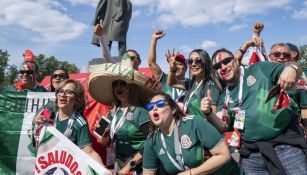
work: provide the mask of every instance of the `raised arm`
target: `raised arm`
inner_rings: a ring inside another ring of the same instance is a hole
[[[254,46],[262,47],[263,45],[263,41],[260,37],[260,34],[264,27],[265,26],[261,23],[255,23],[253,28],[253,32],[252,39],[251,39],[247,41],[236,51],[234,55],[236,59],[237,59],[239,64],[241,64],[243,57],[245,53],[248,49],[249,47]]]
[[[173,49],[172,53],[168,50],[167,54],[166,55],[168,61],[170,66],[170,68],[167,81],[168,81],[169,86],[172,86],[174,88],[181,89],[185,89],[184,82],[185,81],[178,81],[176,77],[176,72],[177,68],[176,64],[175,59],[179,53],[179,51],[175,52],[175,49]]]
[[[100,45],[102,50],[102,57],[105,58],[107,64],[108,63],[115,63],[115,61],[112,57],[108,46],[108,39],[105,33],[103,24],[103,20],[100,20],[99,24],[96,24],[96,25],[93,30],[93,34],[94,32],[99,38]]]
[[[153,74],[155,79],[158,81],[160,80],[162,73],[162,71],[160,67],[156,62],[156,48],[157,40],[163,37],[166,34],[163,31],[158,29],[153,33],[150,45],[148,60],[148,64]]]

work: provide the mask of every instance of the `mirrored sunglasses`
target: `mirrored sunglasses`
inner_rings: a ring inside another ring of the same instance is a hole
[[[158,106],[156,107],[161,108],[167,105],[168,104],[166,100],[157,100],[159,101],[149,103],[146,105],[146,109],[149,111],[153,110],[154,106]]]

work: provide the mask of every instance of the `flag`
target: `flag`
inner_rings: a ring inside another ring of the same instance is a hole
[[[28,150],[27,147],[31,142],[29,135],[31,130],[33,117],[38,110],[40,108],[46,104],[51,100],[55,99],[54,93],[30,92],[1,92],[0,95],[0,149],[1,153],[0,162],[0,174],[34,174],[35,157],[32,156]]]
[[[84,174],[89,175],[107,175],[111,173],[101,165],[90,157],[61,133],[54,127],[50,125],[47,129],[43,136],[38,148],[37,157],[35,165],[35,175],[56,174],[69,174],[80,175]]]
[[[281,90],[277,98],[274,106],[272,110],[271,111],[272,113],[276,113],[277,111],[278,110],[286,107],[290,105],[291,101],[287,93],[285,92],[287,91]]]
[[[261,50],[259,47],[252,47],[249,52],[250,53],[249,58],[249,63],[247,64],[254,64],[260,61],[265,61],[266,59],[265,55]]]

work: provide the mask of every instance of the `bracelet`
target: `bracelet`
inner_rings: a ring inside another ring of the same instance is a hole
[[[240,48],[238,50],[243,54],[245,54],[246,51],[245,51]]]
[[[294,69],[296,71],[297,77],[300,77],[302,74],[302,68],[298,65],[294,63],[288,63],[287,62],[286,67],[290,67]]]

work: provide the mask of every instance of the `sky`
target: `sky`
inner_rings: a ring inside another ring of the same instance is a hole
[[[167,34],[157,42],[157,62],[166,71],[168,67],[165,56],[166,50],[175,48],[187,58],[191,50],[199,48],[206,50],[211,55],[217,49],[224,47],[235,52],[245,41],[251,38],[253,23],[262,22],[265,27],[261,34],[267,52],[271,45],[278,42],[290,42],[299,46],[307,44],[307,0],[191,0],[131,0],[133,7],[133,11],[127,36],[127,49],[134,49],[140,53],[142,61],[141,67],[147,67],[148,50],[152,34],[157,29],[163,29]],[[92,31],[93,27],[91,23],[95,13],[96,6],[99,0],[0,0],[0,49],[7,50],[10,55],[10,64],[19,65],[22,61],[22,53],[27,49],[32,50],[35,55],[42,54],[55,57],[60,60],[76,64],[81,71],[85,71],[89,61],[93,58],[102,57],[101,49],[91,44]],[[112,47],[112,56],[118,55],[116,42]]]

